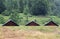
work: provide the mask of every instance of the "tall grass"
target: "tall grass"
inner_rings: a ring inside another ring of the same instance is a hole
[[[58,28],[58,29],[60,28],[55,26],[55,27],[50,26],[52,27],[48,26],[9,26],[11,27],[7,26],[8,27],[4,26],[7,28],[14,30],[32,30],[45,32],[52,32]],[[1,26],[1,28],[2,28],[2,27]]]

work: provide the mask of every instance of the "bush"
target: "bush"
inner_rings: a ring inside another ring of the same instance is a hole
[[[19,24],[20,22],[20,20],[19,13],[15,11],[13,11],[12,14],[11,14],[9,19],[12,19],[15,23]]]
[[[11,13],[7,10],[6,10],[0,14],[3,14],[1,15],[9,16]]]
[[[0,15],[0,24],[3,24],[4,23],[4,19],[3,16]]]

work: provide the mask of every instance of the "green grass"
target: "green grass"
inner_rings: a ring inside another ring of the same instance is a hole
[[[51,20],[48,19],[52,18],[52,20],[56,23],[60,25],[60,21],[59,23],[60,19],[60,18],[55,16],[46,16],[48,17],[40,16],[31,16],[33,17],[28,17],[29,22],[34,21],[36,18],[36,21],[38,24],[43,25]],[[22,13],[20,13],[20,17],[22,17],[21,22],[20,21],[19,25],[26,25],[26,19],[27,21],[26,16]],[[5,16],[1,15],[3,16],[5,20],[3,21],[7,22],[8,21],[10,16]]]

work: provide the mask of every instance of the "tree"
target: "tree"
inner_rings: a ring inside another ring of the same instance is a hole
[[[24,7],[24,5],[23,0],[17,0],[18,9],[20,13],[23,13]]]
[[[6,10],[5,11],[1,13],[1,14],[5,16],[9,16],[11,14],[10,11]]]
[[[24,9],[24,14],[26,18],[26,24],[28,21],[28,17],[29,11],[29,7],[26,5]]]
[[[5,5],[4,5],[2,0],[0,0],[0,13],[1,13],[6,10],[6,9]]]
[[[46,1],[41,1],[43,0],[39,1],[35,1],[37,2],[33,5],[35,6],[32,6],[31,11],[32,13],[30,14],[35,15],[40,15],[45,16],[48,12],[47,11],[48,9]]]
[[[19,24],[20,20],[19,15],[20,14],[15,11],[13,11],[10,17],[10,19],[11,19],[18,24]]]

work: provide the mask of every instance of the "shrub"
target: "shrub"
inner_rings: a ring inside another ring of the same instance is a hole
[[[4,19],[3,16],[0,15],[0,24],[3,24],[4,23]]]

